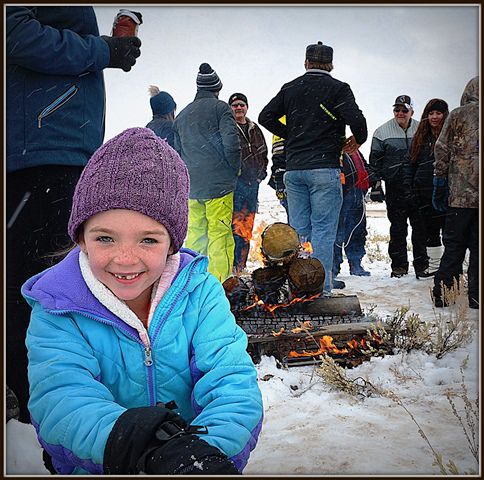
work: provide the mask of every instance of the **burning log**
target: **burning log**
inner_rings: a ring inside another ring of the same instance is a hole
[[[286,275],[284,267],[280,266],[271,266],[269,267],[256,269],[252,274],[254,290],[259,299],[263,301],[266,304],[275,304],[279,303],[280,290],[286,279]]]
[[[261,251],[263,255],[265,263],[268,265],[279,264],[287,264],[293,260],[299,251],[300,245],[298,236],[295,230],[287,224],[281,222],[277,222],[270,225],[262,232],[261,239]]]
[[[307,331],[305,327],[302,332],[292,333],[298,329],[289,330],[281,328],[281,332],[274,332],[270,335],[248,335],[249,342],[248,350],[255,363],[259,362],[262,355],[273,356],[286,367],[316,364],[321,363],[321,355],[325,354],[344,367],[353,367],[374,356],[382,356],[393,353],[393,346],[388,338],[384,340],[374,331],[374,322],[360,322],[348,324],[330,325],[320,327],[316,330]],[[381,325],[384,330],[389,331],[390,327],[386,325]]]
[[[291,289],[291,293],[295,296],[299,297],[305,295],[312,295],[321,292],[323,288],[325,279],[325,273],[324,268],[320,261],[316,258],[295,258],[289,265],[288,273],[289,285]]]
[[[228,299],[232,309],[236,308],[247,303],[250,290],[250,286],[240,277],[233,276],[228,278],[224,281],[222,285],[224,289],[225,294]]]

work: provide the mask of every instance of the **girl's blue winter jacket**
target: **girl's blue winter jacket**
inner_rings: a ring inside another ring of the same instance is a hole
[[[13,6],[6,7],[6,70],[7,172],[35,166],[48,164],[84,166],[91,155],[102,143],[104,134],[105,96],[104,83],[102,70],[108,66],[110,57],[108,45],[99,35],[97,22],[93,8],[85,6],[70,7],[56,6],[35,7]]]
[[[102,474],[105,444],[115,422],[126,409],[176,401],[177,410],[188,423],[206,426],[209,432],[200,438],[223,451],[241,471],[246,464],[251,450],[255,447],[261,427],[263,415],[262,401],[254,366],[246,351],[247,337],[236,323],[221,285],[207,270],[207,258],[182,248],[180,268],[171,286],[158,305],[148,329],[152,352],[147,352],[137,332],[99,302],[86,285],[79,266],[79,249],[75,249],[58,264],[33,277],[24,284],[22,292],[33,309],[26,342],[28,348],[30,393],[29,409],[41,443],[53,458],[53,463],[60,474],[79,473]]]

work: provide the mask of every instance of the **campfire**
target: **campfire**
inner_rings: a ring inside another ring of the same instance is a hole
[[[312,250],[310,242],[300,243],[296,231],[288,225],[280,222],[267,226],[260,236],[260,244],[257,249],[263,266],[255,270],[249,275],[239,275],[228,278],[223,285],[237,323],[246,331],[249,341],[248,350],[256,364],[262,355],[272,355],[285,366],[301,365],[319,362],[322,354],[327,354],[344,366],[354,366],[373,355],[391,353],[390,345],[385,345],[381,337],[371,330],[373,325],[364,318],[356,295],[322,295],[326,272],[318,259],[310,257]]]

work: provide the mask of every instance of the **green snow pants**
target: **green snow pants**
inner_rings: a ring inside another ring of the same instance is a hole
[[[235,244],[232,231],[233,199],[234,193],[232,192],[222,197],[204,200],[189,199],[189,208],[188,231],[185,246],[202,254],[208,256],[209,261],[208,270],[222,282],[232,275],[232,271],[234,259],[234,250]]]

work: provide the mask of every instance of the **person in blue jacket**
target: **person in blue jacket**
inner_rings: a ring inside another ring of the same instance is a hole
[[[188,170],[176,151],[147,128],[131,128],[111,139],[96,151],[85,168],[76,187],[68,229],[69,235],[77,245],[62,261],[28,280],[21,291],[33,310],[27,334],[30,390],[29,410],[41,444],[51,457],[54,468],[60,474],[239,474],[257,442],[263,419],[263,407],[255,368],[246,350],[248,337],[236,323],[220,282],[207,271],[207,258],[181,246],[187,233],[189,181]]]
[[[158,87],[151,84],[148,89],[150,96],[150,105],[152,110],[153,118],[146,126],[155,132],[161,139],[166,139],[170,146],[174,148],[174,134],[173,127],[175,116],[176,104],[172,96],[168,92],[160,91]]]
[[[7,241],[6,270],[6,381],[19,399],[20,421],[29,423],[30,419],[28,411],[27,352],[25,346],[25,338],[29,317],[29,310],[20,293],[21,286],[31,275],[47,267],[49,254],[67,245],[66,229],[73,191],[82,169],[92,154],[102,143],[104,135],[105,95],[103,72],[104,68],[118,68],[128,72],[140,54],[140,40],[136,37],[120,37],[100,36],[94,9],[86,6],[15,6],[6,6],[6,237]]]

